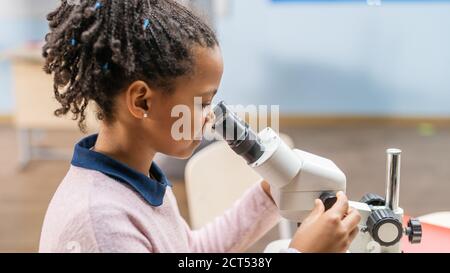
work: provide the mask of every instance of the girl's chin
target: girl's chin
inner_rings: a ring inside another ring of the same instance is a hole
[[[199,147],[201,143],[202,142],[198,140],[194,140],[182,151],[173,156],[181,159],[187,159],[191,157],[195,150],[195,149]]]
[[[191,145],[189,149],[189,153],[191,153],[187,156],[189,157],[193,154],[196,149],[200,146],[201,142],[200,140],[194,140]]]

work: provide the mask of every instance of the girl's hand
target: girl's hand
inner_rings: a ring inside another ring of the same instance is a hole
[[[347,251],[351,243],[359,231],[357,226],[360,221],[361,217],[357,211],[349,208],[348,200],[344,193],[340,192],[337,195],[337,200],[334,206],[326,212],[323,204],[318,198],[315,202],[315,207],[311,213],[304,221],[298,229],[291,242],[290,247],[298,250],[304,253],[311,253],[330,252],[334,253]]]

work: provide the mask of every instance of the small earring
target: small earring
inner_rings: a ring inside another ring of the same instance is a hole
[[[149,116],[148,112],[145,112],[144,114],[144,118],[148,118]]]

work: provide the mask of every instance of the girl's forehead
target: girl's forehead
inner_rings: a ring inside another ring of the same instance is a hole
[[[200,74],[208,72],[223,73],[223,57],[221,52],[220,47],[216,46],[217,47],[210,48],[200,47],[196,47],[195,51],[195,72]]]
[[[193,83],[196,83],[203,86],[196,92],[207,92],[217,90],[220,84],[224,69],[222,55],[218,47],[213,49],[205,49],[197,54],[197,58],[194,72],[193,77]]]

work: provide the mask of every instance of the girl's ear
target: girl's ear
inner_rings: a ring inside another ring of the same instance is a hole
[[[148,118],[151,106],[152,98],[154,94],[152,89],[143,81],[134,81],[128,88],[126,92],[126,101],[127,107],[131,115],[138,119]]]

